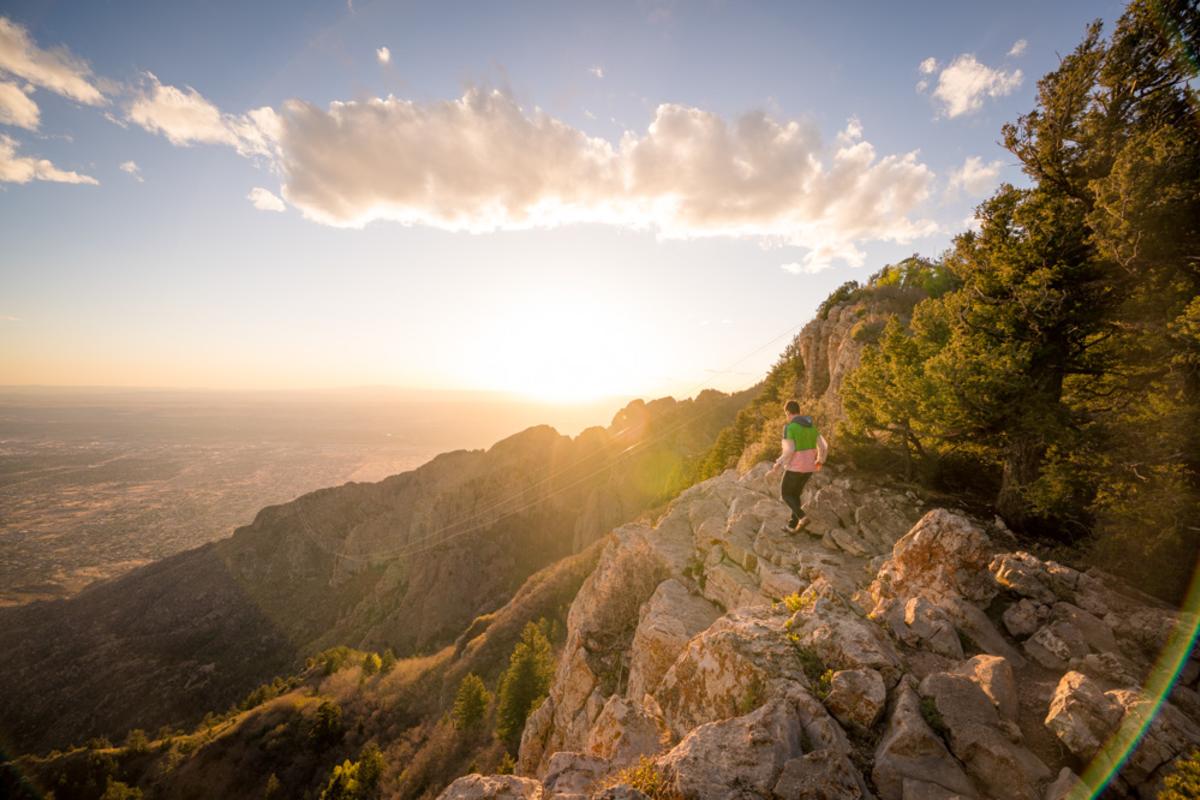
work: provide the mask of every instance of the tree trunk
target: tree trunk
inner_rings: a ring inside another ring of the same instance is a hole
[[[996,507],[999,514],[1010,527],[1016,530],[1027,531],[1036,518],[1026,497],[1026,488],[1038,477],[1041,463],[1045,453],[1044,445],[1027,437],[1022,436],[1015,439],[1010,445],[1003,465],[1002,482],[996,502]]]

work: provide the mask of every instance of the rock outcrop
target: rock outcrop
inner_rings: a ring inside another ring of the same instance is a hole
[[[518,772],[547,798],[635,798],[651,791],[687,798],[1023,798],[1066,797],[1080,782],[1078,767],[1098,754],[1122,723],[1146,714],[1149,701],[1136,687],[1179,616],[1112,579],[999,547],[987,524],[946,508],[922,512],[916,496],[875,486],[833,469],[815,475],[804,493],[811,533],[791,536],[781,530],[786,514],[762,463],[740,476],[732,470],[684,492],[655,525],[635,523],[616,530],[570,610],[567,638],[549,696],[531,715],[521,743]],[[1145,798],[1174,760],[1200,744],[1200,727],[1169,700],[1114,787],[1119,793]],[[1200,667],[1184,673],[1184,691],[1193,692]],[[477,775],[456,792],[482,785]]]

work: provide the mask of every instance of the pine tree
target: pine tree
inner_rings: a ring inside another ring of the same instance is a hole
[[[547,694],[553,673],[553,666],[550,643],[539,626],[531,622],[524,627],[521,639],[513,650],[508,667],[501,679],[497,712],[496,732],[499,739],[513,752],[517,748],[528,715]]]
[[[456,729],[462,731],[475,729],[482,723],[492,696],[486,689],[482,680],[475,673],[470,673],[462,679],[459,685],[452,711],[452,718]]]

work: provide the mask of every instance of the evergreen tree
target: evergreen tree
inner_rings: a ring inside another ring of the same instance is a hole
[[[553,666],[550,643],[539,626],[531,622],[524,627],[521,639],[515,647],[511,655],[508,667],[501,679],[498,698],[496,733],[502,742],[513,752],[517,747],[528,715],[547,694],[553,674]]]
[[[486,689],[482,680],[475,673],[470,673],[462,679],[459,685],[452,711],[452,718],[456,729],[462,731],[475,729],[482,723],[492,696]]]

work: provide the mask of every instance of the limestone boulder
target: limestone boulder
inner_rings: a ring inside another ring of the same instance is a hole
[[[1002,620],[1005,627],[1011,635],[1019,639],[1025,638],[1033,634],[1049,620],[1050,614],[1050,607],[1042,603],[1023,597],[1006,608],[1002,616]]]
[[[689,800],[703,800],[710,798],[744,796],[770,797],[785,764],[791,759],[801,755],[802,725],[796,710],[786,699],[777,698],[768,702],[751,713],[723,721],[704,724],[695,728],[674,748],[658,762],[679,793]]]
[[[992,703],[1001,720],[1016,722],[1019,710],[1019,700],[1014,673],[1007,659],[999,656],[982,654],[973,657],[955,667],[952,672],[966,677],[976,684]]]
[[[601,781],[612,769],[611,763],[606,760],[576,752],[562,751],[556,753],[549,759],[546,775],[543,781],[543,800],[587,800]]]
[[[636,701],[655,689],[658,683],[690,639],[710,626],[721,613],[710,601],[694,595],[677,579],[669,579],[662,582],[642,608],[630,650],[629,674],[626,695]]]
[[[1082,673],[1071,670],[1063,675],[1056,687],[1044,723],[1057,737],[1068,750],[1085,761],[1092,758],[1105,740],[1112,734],[1124,713],[1120,703],[1105,694],[1099,684]]]
[[[869,620],[849,604],[824,581],[815,581],[801,597],[801,607],[788,621],[787,626],[798,645],[811,651],[830,669],[870,669],[879,672],[889,686],[896,683],[903,671],[902,659],[881,625]]]
[[[992,548],[989,538],[979,525],[964,515],[944,509],[935,509],[924,516],[894,545],[891,557],[885,562],[871,588],[871,594],[877,603],[892,599],[922,596],[937,604],[945,597],[962,598],[975,604],[987,604],[999,590],[987,569]]]
[[[660,716],[625,698],[613,695],[608,700],[588,733],[585,749],[587,755],[605,759],[619,769],[637,761],[640,756],[657,754],[665,748],[669,739],[669,732]]]
[[[829,711],[844,727],[865,731],[874,727],[884,710],[887,698],[887,689],[880,673],[872,669],[857,669],[835,671],[831,677],[829,694],[825,697],[825,704]]]
[[[774,797],[792,800],[865,800],[871,797],[862,775],[846,755],[833,750],[824,749],[811,752],[799,758],[794,758],[786,762],[774,788]]]
[[[940,736],[931,729],[922,716],[919,696],[907,679],[896,688],[894,705],[890,715],[886,731],[875,752],[872,773],[873,780],[882,800],[902,800],[924,796],[935,796],[932,792],[926,795],[916,794],[923,786],[934,787],[938,790],[968,798],[976,797],[973,785],[960,764],[948,750]]]
[[[543,800],[543,791],[541,783],[535,780],[511,775],[500,775],[484,776],[476,773],[459,778],[452,783],[438,796],[438,800]]]
[[[664,676],[653,694],[661,709],[668,728],[677,739],[700,725],[737,716],[765,699],[772,683],[785,682],[805,683],[805,679],[794,649],[786,638],[783,626],[788,616],[769,607],[757,607],[730,612],[690,641]]]

